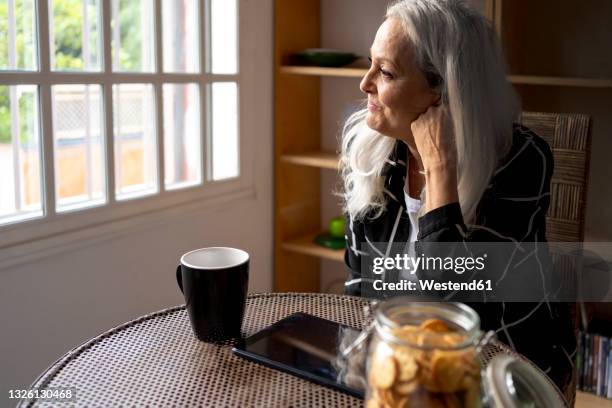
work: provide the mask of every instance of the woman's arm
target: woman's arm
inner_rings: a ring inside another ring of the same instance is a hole
[[[426,182],[425,186],[426,190],[426,211],[428,212],[444,206],[451,203],[457,203],[458,201],[457,181],[456,166],[439,166],[436,168],[430,168],[425,171],[425,176]]]
[[[552,153],[546,142],[527,129],[516,128],[515,144],[509,158],[501,171],[493,177],[478,206],[476,221],[466,226],[458,200],[446,203],[426,212],[419,220],[419,233],[416,245],[417,253],[429,256],[445,256],[444,251],[451,247],[440,243],[458,243],[454,257],[480,252],[484,246],[490,252],[487,260],[488,276],[496,280],[500,280],[507,276],[518,276],[519,269],[533,273],[532,277],[540,277],[539,271],[543,265],[535,256],[527,257],[536,248],[546,250],[541,243],[546,241],[546,216],[550,200],[550,182],[554,165]],[[444,275],[455,279],[460,278],[451,272]],[[419,278],[424,276],[419,271]]]
[[[361,224],[355,225],[348,212],[345,216],[346,220],[346,226],[345,230],[346,244],[344,257],[344,261],[348,274],[344,289],[345,294],[357,296],[361,295],[362,284],[361,267],[361,255],[358,242],[359,242],[360,230],[362,228]]]
[[[423,167],[426,181],[426,211],[430,211],[451,203],[458,202],[457,181],[457,156],[450,116],[446,105],[432,106],[415,121],[411,124],[411,129],[418,152],[419,160]]]

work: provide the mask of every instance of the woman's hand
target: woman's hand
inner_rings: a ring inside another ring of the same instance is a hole
[[[411,125],[411,129],[420,158],[421,162],[426,173],[441,170],[449,170],[453,169],[456,173],[457,159],[453,128],[448,108],[443,104],[430,106],[427,111],[420,115]]]
[[[426,112],[422,114],[411,124],[411,128],[415,143],[426,176],[426,211],[430,211],[447,204],[458,201],[457,184],[457,155],[452,122],[448,108],[443,104],[430,106]]]

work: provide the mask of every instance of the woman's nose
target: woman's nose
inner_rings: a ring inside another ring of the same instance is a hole
[[[362,79],[360,83],[360,90],[364,93],[368,94],[376,92],[375,91],[375,85],[373,81],[372,80],[372,70],[370,69],[365,75]]]

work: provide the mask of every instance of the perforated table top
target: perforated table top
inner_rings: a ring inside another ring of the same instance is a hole
[[[194,337],[184,306],[179,306],[147,315],[126,323],[96,337],[66,354],[44,372],[31,387],[41,390],[69,388],[76,392],[73,402],[61,402],[39,399],[22,400],[19,406],[32,407],[84,406],[91,407],[130,406],[187,407],[195,406],[318,407],[361,406],[362,402],[353,397],[273,369],[249,362],[232,354],[231,343],[216,345],[201,342]],[[369,302],[363,298],[328,294],[279,294],[249,294],[242,330],[248,336],[295,312],[303,312],[355,327],[362,327],[364,320],[364,308]],[[485,366],[494,355],[501,353],[515,354],[501,343],[493,342],[484,351],[482,357]]]

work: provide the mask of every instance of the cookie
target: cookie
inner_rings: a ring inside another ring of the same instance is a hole
[[[397,362],[393,356],[382,357],[382,356],[373,360],[369,375],[370,383],[375,387],[385,390],[392,386],[396,379],[398,374],[398,366]]]

